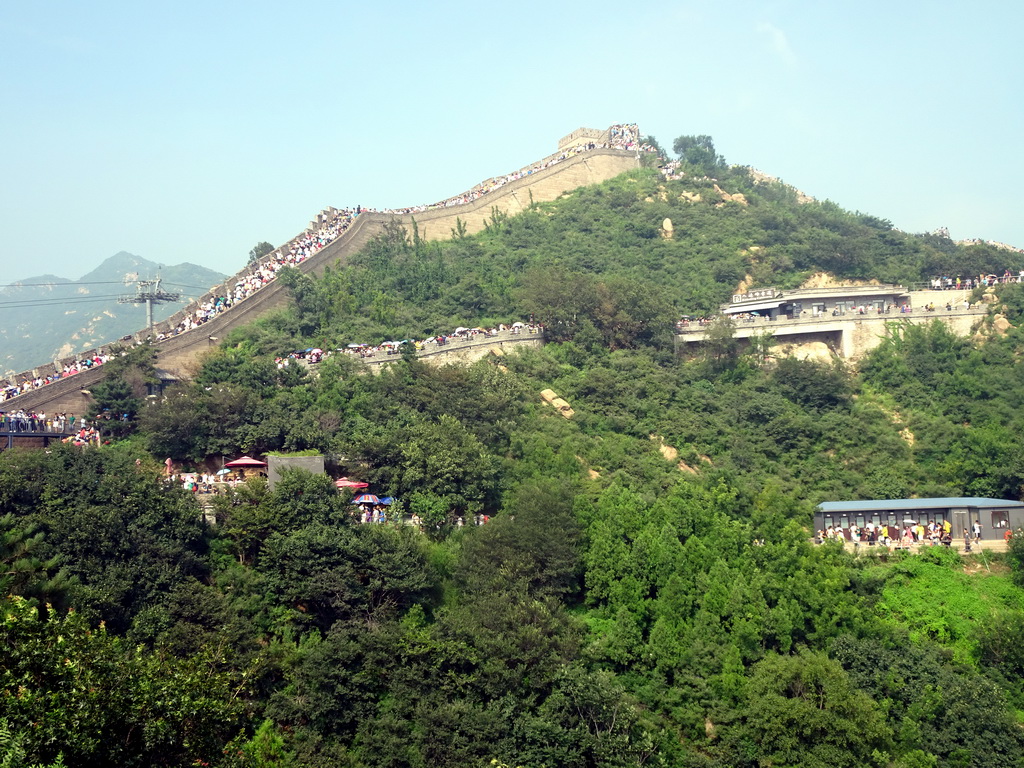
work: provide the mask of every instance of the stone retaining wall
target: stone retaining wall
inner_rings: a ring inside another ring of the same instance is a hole
[[[488,337],[466,341],[452,341],[440,347],[431,347],[418,353],[417,358],[431,365],[439,366],[448,365],[468,365],[490,355],[502,357],[508,352],[525,348],[538,348],[544,345],[543,333],[531,334],[514,334],[510,332],[502,332],[498,336]],[[373,372],[378,372],[384,366],[401,360],[401,354],[390,355],[383,353],[361,360]]]

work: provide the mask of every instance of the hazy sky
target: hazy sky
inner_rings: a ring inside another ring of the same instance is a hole
[[[255,242],[286,242],[325,206],[397,207],[436,201],[552,153],[559,138],[577,128],[633,121],[667,147],[681,134],[711,134],[725,159],[776,175],[813,196],[886,219],[912,233],[948,226],[954,238],[981,237],[1024,247],[1024,159],[1021,151],[1024,5],[1006,0],[857,0],[605,3],[361,2],[75,2],[52,0],[46,3],[7,3],[0,20],[0,283],[45,273],[76,279],[121,249],[160,263],[191,261],[226,273],[238,270]]]

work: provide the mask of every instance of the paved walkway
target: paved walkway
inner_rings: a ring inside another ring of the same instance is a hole
[[[871,555],[904,551],[903,547],[892,546],[888,547],[878,544],[870,544],[864,541],[857,544],[847,541],[844,546],[846,550],[859,555],[864,554]],[[1008,550],[1007,542],[1003,540],[984,540],[978,544],[972,544],[972,550],[968,554],[978,554],[983,551],[987,553],[1004,553]],[[931,544],[913,544],[908,550],[915,553],[931,548]],[[950,549],[964,554],[964,545],[962,540],[952,542]]]

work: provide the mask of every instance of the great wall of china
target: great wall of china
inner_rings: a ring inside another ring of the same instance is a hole
[[[414,220],[420,237],[427,240],[449,240],[458,228],[470,235],[482,231],[496,211],[510,215],[519,214],[535,202],[547,202],[580,187],[598,184],[640,166],[637,151],[598,147],[562,158],[566,149],[582,143],[605,141],[609,132],[580,129],[559,141],[559,152],[509,176],[520,176],[464,203],[399,213],[361,212],[340,236],[294,267],[304,273],[319,273],[327,266],[344,263],[384,230],[385,224],[395,220],[411,231]],[[742,340],[768,331],[783,345],[804,345],[816,343],[849,360],[857,360],[880,342],[892,322],[920,324],[939,319],[960,335],[967,335],[988,312],[984,306],[905,315],[859,315],[780,318],[770,322],[761,317],[737,324],[736,337]],[[135,344],[152,335],[169,334],[155,343],[158,368],[171,378],[190,379],[200,360],[232,330],[250,323],[287,302],[289,294],[284,284],[276,279],[198,327],[176,335],[170,334],[192,308],[229,291],[229,287],[252,272],[249,266],[170,318],[134,335]],[[102,365],[53,382],[0,405],[0,411],[14,408],[29,411],[84,413],[90,404],[90,388],[106,376]],[[489,354],[500,355],[513,348],[542,345],[542,335],[508,333],[422,352],[417,355],[432,364],[466,364]],[[678,351],[705,340],[706,328],[690,327],[675,335]],[[916,306],[946,302],[951,293],[914,291]],[[71,360],[59,360],[13,378],[24,381],[60,369]],[[330,223],[338,211],[326,208],[295,240]],[[378,356],[363,361],[371,372],[395,361],[395,357]]]
[[[565,150],[587,142],[601,143],[609,132],[580,129],[559,141],[559,152],[510,175],[524,174],[466,203],[405,213],[362,212],[340,236],[295,267],[303,273],[320,273],[327,265],[344,264],[382,231],[387,221],[397,221],[410,230],[414,219],[421,239],[446,240],[461,226],[468,235],[482,231],[495,210],[512,216],[525,210],[534,202],[547,202],[580,187],[601,183],[640,166],[636,150],[595,147],[552,163]],[[180,379],[190,378],[200,359],[232,329],[245,325],[287,302],[289,293],[281,282],[275,279],[261,289],[195,329],[154,342],[158,356],[157,367]],[[98,366],[17,396],[3,405],[9,408],[49,412],[84,413],[89,405],[91,387],[105,377],[104,366]],[[490,353],[503,354],[511,345],[536,346],[543,342],[539,337],[524,335],[516,337],[487,339],[423,356],[430,362],[465,362]],[[251,273],[248,267],[172,317],[134,335],[134,342],[174,329],[192,308],[222,294],[224,288]],[[12,377],[19,381],[44,375],[83,356],[77,356]],[[334,208],[321,212],[301,236],[330,221]],[[386,364],[387,360],[370,361],[371,368]]]

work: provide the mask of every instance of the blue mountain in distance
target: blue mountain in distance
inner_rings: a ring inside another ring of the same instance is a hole
[[[0,289],[0,375],[7,376],[51,363],[56,359],[98,347],[140,330],[146,323],[145,305],[118,304],[118,296],[136,294],[135,280],[161,278],[161,289],[181,294],[180,302],[154,305],[154,317],[157,321],[167,318],[226,278],[224,274],[190,263],[162,266],[138,256],[122,251],[107,259],[94,269],[76,280],[48,274],[24,278]]]

